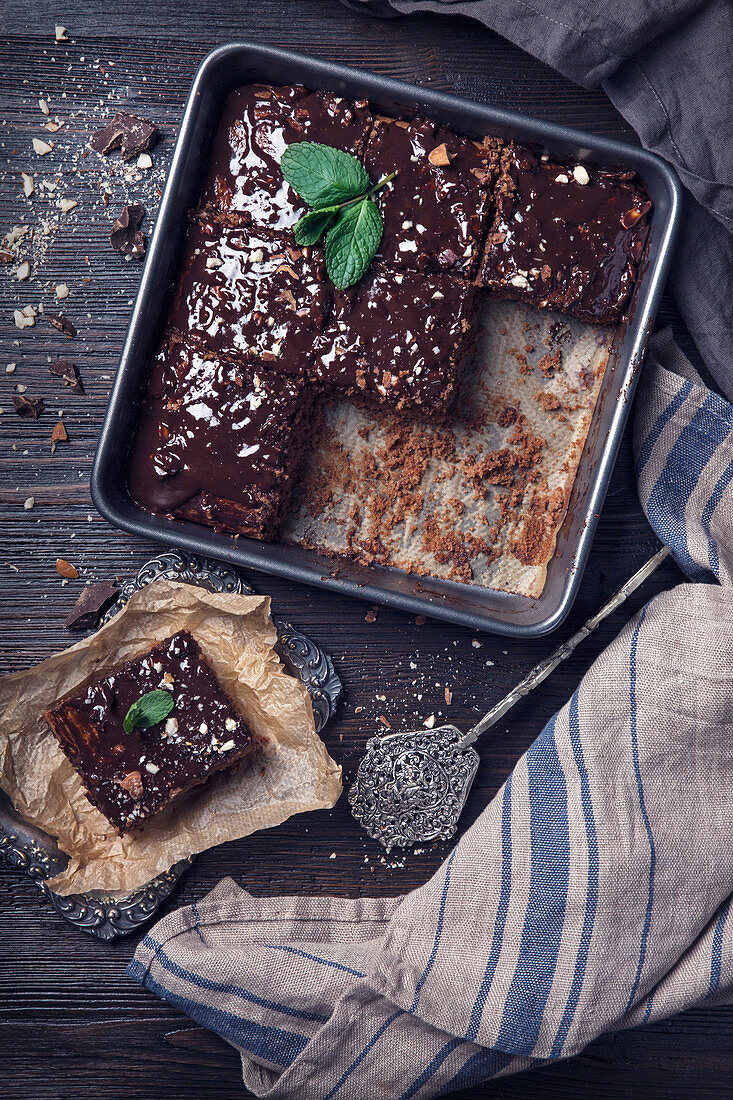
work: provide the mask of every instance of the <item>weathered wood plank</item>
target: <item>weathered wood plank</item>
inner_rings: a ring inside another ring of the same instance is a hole
[[[106,238],[115,212],[127,197],[144,200],[151,224],[191,76],[209,48],[240,36],[280,44],[633,140],[633,135],[601,93],[578,88],[472,22],[424,16],[389,23],[371,22],[341,8],[334,0],[262,0],[233,9],[226,0],[181,0],[156,4],[68,0],[59,16],[38,0],[5,0],[1,22],[0,232],[54,213],[53,202],[22,196],[20,171],[32,171],[37,181],[61,177],[58,192],[77,199],[80,207],[62,218],[31,280],[19,285],[0,272],[0,407],[7,409],[16,382],[45,397],[48,409],[38,422],[21,421],[6,411],[0,419],[0,672],[12,672],[36,662],[71,641],[61,623],[82,582],[62,586],[54,567],[58,555],[73,561],[86,577],[128,576],[155,550],[112,529],[94,512],[87,492],[91,462],[140,271],[111,251]],[[106,946],[65,926],[43,901],[34,885],[3,865],[0,870],[0,1018],[3,1029],[3,1096],[11,1100],[71,1098],[235,1098],[243,1095],[237,1057],[231,1049],[129,981],[123,972],[135,944]],[[635,499],[628,437],[611,484],[584,585],[569,622],[554,638],[528,643],[481,636],[478,650],[469,631],[433,623],[417,626],[411,616],[381,608],[373,625],[365,623],[366,604],[251,572],[252,584],[271,595],[278,614],[302,627],[331,651],[349,693],[342,712],[325,737],[350,781],[366,740],[383,713],[395,728],[408,728],[431,712],[467,726],[606,598],[656,544]],[[256,893],[396,894],[424,882],[445,857],[445,846],[402,857],[383,857],[353,824],[344,801],[329,813],[314,814],[200,857],[167,908],[199,898],[227,873]],[[733,1013],[691,1012],[669,1022],[600,1040],[574,1061],[474,1091],[473,1097],[612,1097],[680,1099],[729,1095]],[[626,613],[611,619],[542,689],[488,739],[464,824],[481,812],[515,762],[621,625]],[[96,158],[76,155],[98,122],[90,107],[101,103],[110,109],[124,105],[154,118],[164,129],[152,175],[136,183],[114,175]],[[72,291],[61,307],[80,331],[71,342],[43,321],[20,333],[11,322],[14,305],[40,302],[54,310],[53,287],[65,281]],[[48,356],[72,358],[80,367],[88,396],[72,396],[47,374]],[[651,593],[677,583],[679,572],[668,564],[628,606],[629,615]],[[63,409],[71,443],[50,455],[48,442],[58,409]],[[36,100],[42,95],[66,124],[56,135],[47,135]],[[31,151],[32,136],[48,136],[57,146],[45,159]],[[666,299],[661,317],[686,341],[672,304]],[[54,43],[53,23],[67,23],[70,42]],[[112,189],[109,208],[100,199],[104,183]],[[444,685],[453,691],[453,705],[445,708]],[[33,494],[35,510],[24,512],[23,501]],[[17,362],[14,375],[3,372],[7,362]]]

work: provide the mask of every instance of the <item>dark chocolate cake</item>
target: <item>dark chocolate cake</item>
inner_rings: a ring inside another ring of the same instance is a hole
[[[154,646],[148,653],[125,663],[54,706],[44,715],[62,748],[81,777],[89,800],[124,835],[169,805],[175,798],[207,781],[214,773],[230,768],[252,750],[255,740],[248,726],[225,693],[190,632],[181,631]],[[170,692],[172,706],[164,719],[146,728],[125,729],[125,717],[142,696],[154,691]]]
[[[199,206],[189,231],[182,272],[160,351],[154,363],[131,458],[129,488],[133,498],[147,510],[262,540],[276,537],[318,411],[329,395],[342,394],[373,406],[429,418],[449,413],[472,340],[475,309],[486,296],[517,299],[598,325],[618,322],[629,308],[648,231],[651,204],[634,174],[559,161],[495,137],[471,141],[428,119],[393,119],[371,114],[367,102],[350,103],[329,92],[309,92],[305,88],[252,85],[231,93],[225,104]],[[280,161],[287,146],[302,141],[326,144],[360,157],[373,183],[396,174],[376,196],[385,227],[373,266],[356,285],[338,291],[326,278],[322,247],[298,248],[291,228],[307,209],[282,176]]]

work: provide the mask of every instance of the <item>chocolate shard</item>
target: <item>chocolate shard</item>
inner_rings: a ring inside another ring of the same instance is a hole
[[[46,312],[44,315],[49,322],[56,328],[69,338],[73,338],[77,336],[77,331],[71,321],[65,316],[61,314],[55,314]]]
[[[101,154],[107,154],[115,148],[120,146],[122,133],[115,116],[115,120],[104,127],[94,132],[90,139],[90,146],[97,152]]]
[[[85,586],[63,625],[68,629],[73,630],[89,629],[95,625],[101,612],[119,592],[114,583],[107,581],[102,581]]]
[[[124,207],[120,215],[113,225],[110,236],[112,247],[122,254],[136,258],[143,258],[146,249],[145,238],[139,227],[145,213],[145,208],[140,204],[132,204]]]
[[[42,398],[29,398],[23,395],[19,395],[13,394],[13,402],[17,415],[25,419],[38,419],[43,411],[44,407],[44,402]]]
[[[84,389],[77,366],[73,362],[63,359],[57,359],[54,363],[50,364],[49,370],[52,375],[61,378],[66,386],[70,388],[71,392],[82,395],[86,392]]]
[[[124,112],[117,112],[111,123],[95,132],[90,139],[90,145],[95,151],[106,155],[119,147],[123,160],[129,160],[153,146],[159,135],[158,127],[146,119]]]

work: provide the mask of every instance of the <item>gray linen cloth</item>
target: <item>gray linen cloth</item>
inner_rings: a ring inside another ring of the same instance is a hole
[[[241,1053],[245,1085],[258,1096],[304,1100],[422,1100],[575,1054],[602,1032],[632,1027],[688,1008],[733,1002],[733,918],[728,920],[733,884],[733,437],[733,406],[704,387],[666,333],[652,343],[636,408],[636,451],[640,494],[651,523],[693,581],[654,598],[596,661],[567,705],[554,717],[438,872],[421,888],[399,899],[255,898],[226,879],[206,898],[163,919],[144,937],[128,974],[223,1037]]]
[[[721,389],[733,399],[733,4],[728,0],[617,0],[612,4],[578,0],[416,0],[389,0],[392,9],[401,13],[425,11],[472,16],[583,87],[602,86],[618,110],[635,129],[643,145],[672,163],[686,189],[680,238],[669,278],[677,305],[705,363]],[[386,0],[349,0],[348,7],[383,15],[389,9]]]

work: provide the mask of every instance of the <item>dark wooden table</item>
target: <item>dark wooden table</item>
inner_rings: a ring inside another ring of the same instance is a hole
[[[54,567],[58,556],[71,560],[85,579],[131,575],[156,549],[116,531],[93,512],[88,485],[92,457],[140,271],[109,249],[108,225],[127,197],[145,202],[150,226],[194,69],[212,47],[239,37],[283,45],[633,141],[635,137],[601,92],[583,91],[471,21],[425,16],[382,23],[348,12],[334,0],[151,1],[68,0],[56,10],[38,0],[5,0],[0,50],[2,91],[0,236],[16,224],[40,225],[60,195],[79,199],[78,209],[61,215],[58,229],[37,239],[38,261],[28,282],[0,274],[0,366],[1,672],[25,668],[71,642],[61,624],[83,581],[63,585]],[[238,1058],[230,1048],[126,978],[124,969],[136,945],[131,939],[109,946],[71,929],[55,916],[31,882],[3,864],[0,868],[2,1085],[4,1100],[226,1098],[243,1096]],[[520,643],[470,632],[382,609],[370,625],[365,604],[252,572],[251,582],[272,597],[276,612],[308,632],[332,653],[348,694],[339,718],[325,733],[328,748],[343,765],[347,783],[381,713],[396,728],[411,728],[416,717],[446,714],[444,686],[454,692],[449,718],[467,726],[589,615],[656,546],[635,496],[628,432],[607,498],[582,590],[570,619],[554,638]],[[670,1021],[597,1040],[578,1058],[463,1094],[474,1097],[579,1097],[676,1098],[730,1096],[733,1011],[691,1011]],[[277,829],[202,855],[170,904],[199,899],[226,873],[257,894],[397,894],[423,883],[446,856],[445,846],[398,861],[380,856],[353,823],[344,798],[332,812],[292,820]],[[465,820],[478,816],[552,713],[565,702],[592,660],[647,597],[681,579],[670,563],[488,740]],[[153,154],[155,168],[138,182],[101,172],[97,158],[80,159],[79,151],[99,120],[99,103],[136,110],[160,123],[164,138]],[[42,301],[51,310],[58,282],[71,288],[63,308],[80,332],[73,344],[42,320],[22,332],[13,327],[12,308]],[[47,374],[47,356],[71,356],[81,369],[88,396],[72,396]],[[17,382],[46,399],[47,410],[38,422],[21,420],[9,410]],[[37,98],[44,97],[65,125],[53,136],[44,131]],[[49,438],[61,407],[71,442],[50,455]],[[690,347],[670,300],[665,298],[659,324],[673,324],[682,346]],[[29,201],[22,194],[20,171],[34,173],[37,194]],[[34,135],[57,143],[45,158],[31,151]],[[62,181],[48,199],[38,198],[41,179]],[[69,40],[55,43],[54,24],[65,23]],[[108,209],[100,198],[103,186],[112,190]]]

